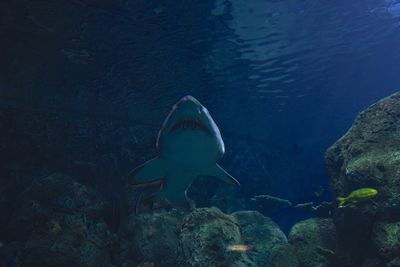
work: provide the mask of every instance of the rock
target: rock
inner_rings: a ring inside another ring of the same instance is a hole
[[[400,267],[400,256],[398,257],[397,257],[391,261],[385,266],[389,267]]]
[[[83,266],[101,266],[108,267],[110,263],[110,242],[112,241],[110,233],[108,231],[108,226],[103,223],[98,223],[87,227],[83,224],[67,224],[61,227],[59,232],[50,228],[48,233],[43,233],[44,236],[33,238],[21,243],[18,248],[19,261],[22,266]]]
[[[270,259],[270,263],[269,267],[301,267],[300,262],[296,253],[294,246],[288,243],[275,250],[272,254]]]
[[[342,266],[361,266],[365,260],[365,254],[377,254],[373,247],[372,234],[374,226],[379,222],[390,221],[400,221],[400,138],[400,93],[396,93],[372,105],[358,115],[349,131],[326,151],[326,162],[330,175],[330,184],[334,197],[345,196],[355,189],[366,187],[376,188],[379,194],[372,200],[361,202],[351,207],[339,209],[335,208],[334,219],[338,234],[341,262]]]
[[[400,255],[400,221],[395,223],[377,223],[374,228],[372,237],[375,249],[380,257],[388,261],[393,260],[396,256]]]
[[[201,267],[205,266],[222,267],[228,266],[237,267],[248,267],[257,265],[249,259],[245,252],[231,251],[226,250],[229,245],[242,244],[241,236],[239,227],[236,222],[234,217],[223,213],[218,208],[201,208],[195,210],[183,219],[178,248],[178,262],[177,266]]]
[[[239,211],[231,214],[236,220],[240,228],[242,243],[251,245],[255,247],[255,251],[248,251],[248,257],[258,266],[269,266],[270,258],[272,253],[283,245],[287,243],[286,237],[277,224],[267,217],[256,211]]]
[[[367,255],[363,261],[364,262],[360,263],[361,264],[356,266],[366,267],[370,267],[385,266],[375,256]]]
[[[127,217],[119,233],[120,241],[122,262],[127,266],[137,266],[150,262],[157,266],[261,266],[268,265],[270,255],[279,247],[287,242],[285,235],[273,221],[256,211],[246,211],[236,212],[231,215],[226,214],[215,208],[198,208],[189,213],[174,209],[170,211],[162,210],[132,215]],[[256,248],[248,251],[229,251],[228,246],[241,244]]]
[[[357,206],[357,208],[361,210],[371,217],[376,215],[394,218],[392,217],[400,218],[400,188],[399,190],[400,178],[400,140],[398,137],[400,134],[400,93],[395,93],[371,106],[359,114],[348,132],[326,151],[326,157],[327,166],[330,172],[330,183],[335,197],[344,196],[356,189],[364,187],[372,187],[378,189],[378,196],[374,198],[375,204],[370,201]]]
[[[59,220],[76,216],[80,217],[82,221],[101,220],[105,212],[106,204],[104,200],[102,200],[97,192],[90,188],[78,183],[68,176],[60,173],[56,173],[45,177],[34,180],[31,185],[20,195],[20,199],[18,199],[15,207],[15,211],[8,224],[8,232],[11,234],[6,238],[13,240],[25,239],[35,229],[40,229],[49,222],[53,220]]]
[[[129,266],[135,266],[149,262],[154,262],[155,266],[178,266],[176,260],[176,253],[178,245],[181,226],[185,213],[174,209],[170,211],[165,210],[129,215],[126,219],[119,233],[120,238],[121,254],[122,261]]]
[[[7,248],[7,257],[15,257],[21,266],[109,266],[111,262],[111,252],[114,245],[115,239],[102,217],[104,211],[105,203],[95,191],[74,181],[71,177],[61,174],[54,174],[35,181],[21,197],[8,227],[10,234],[7,238],[14,241]]]
[[[336,230],[334,225],[332,219],[315,218],[302,221],[294,225],[291,230],[288,237],[289,242],[293,247],[301,266],[336,266],[336,247],[337,243],[336,236]]]

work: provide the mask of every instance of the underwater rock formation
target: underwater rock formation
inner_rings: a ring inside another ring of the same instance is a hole
[[[335,266],[335,254],[337,238],[336,237],[336,230],[334,225],[332,219],[313,218],[302,221],[293,226],[288,236],[289,244],[293,246],[296,254],[302,266]]]
[[[245,252],[231,251],[227,250],[228,246],[233,245],[242,244],[240,229],[235,220],[232,216],[222,213],[218,208],[201,208],[194,211],[183,219],[178,249],[178,266],[189,266],[193,267],[212,266],[219,267],[230,266],[235,267],[246,266],[253,267],[258,266],[251,261]]]
[[[397,256],[397,259],[400,260],[400,222],[393,223],[377,223],[374,227],[372,237],[374,247],[380,257],[384,259],[391,260]]]
[[[230,215],[222,212],[218,209],[214,208],[201,208],[188,212],[173,209],[169,211],[163,210],[156,210],[150,213],[132,214],[127,217],[119,233],[120,238],[121,260],[126,266],[139,266],[151,261],[156,266],[187,266],[191,267],[204,266],[268,266],[271,254],[282,245],[287,244],[286,236],[272,220],[255,211],[244,211],[236,212]],[[243,250],[229,249],[238,245],[245,245]]]
[[[287,243],[286,236],[272,220],[255,211],[240,211],[229,215],[216,208],[201,208],[190,211],[183,211],[179,209],[159,209],[138,214],[130,213],[123,218],[117,234],[113,233],[108,212],[109,204],[96,190],[80,183],[70,176],[60,173],[37,178],[18,195],[13,207],[13,213],[5,220],[3,233],[0,239],[0,266],[41,266],[45,267],[56,266],[66,267],[71,266],[106,267],[114,265],[127,267],[146,266],[263,266],[270,264],[272,253]]]
[[[288,243],[281,246],[272,253],[269,267],[291,267],[314,266],[322,266],[326,267],[331,266],[337,266],[336,253],[336,248],[337,242],[335,225],[333,223],[332,219],[322,218],[314,218],[302,221],[295,224],[290,231],[288,238]]]
[[[400,242],[400,232],[392,232],[392,241],[385,237],[388,231],[395,229],[394,224],[400,222],[400,164],[400,93],[396,93],[372,105],[358,115],[349,131],[326,151],[326,161],[330,174],[330,180],[331,188],[335,197],[342,197],[359,188],[369,187],[377,189],[378,195],[371,200],[358,203],[350,207],[335,209],[334,219],[338,234],[339,246],[339,256],[342,266],[382,266],[396,259],[395,249]]]
[[[247,266],[297,267],[304,266],[335,266],[336,254],[336,231],[331,219],[314,218],[300,222],[292,228],[288,240],[277,224],[257,211],[239,211],[228,215],[216,208],[201,208],[190,211],[183,211],[179,209],[159,209],[144,213],[127,215],[119,227],[118,236],[113,234],[105,220],[108,203],[93,189],[79,183],[69,176],[59,173],[51,175],[33,180],[32,184],[23,191],[15,205],[14,212],[8,221],[6,230],[9,234],[0,249],[1,267],[15,261],[20,266],[94,266],[107,267],[113,264],[129,267],[144,266],[186,266],[190,267],[213,266]],[[398,232],[399,224],[379,224],[374,230],[374,246],[381,248],[378,255],[391,261],[392,266],[396,266],[399,244],[392,237]]]
[[[184,212],[177,210],[166,211],[162,210],[149,213],[132,214],[127,217],[124,224],[120,230],[119,234],[120,238],[121,256],[122,261],[128,266],[136,266],[145,262],[154,262],[158,266],[162,267],[173,266],[178,266],[176,260],[176,252],[178,245],[181,223],[185,214]]]
[[[327,218],[312,218],[299,222],[292,227],[288,237],[288,244],[283,245],[272,254],[271,259],[271,266],[276,267],[298,267],[303,266],[307,267],[320,266],[326,267],[330,266],[334,267],[337,266],[336,255],[335,251],[337,245],[336,230],[332,220]]]
[[[105,209],[105,204],[95,191],[74,181],[71,177],[61,174],[54,174],[37,180],[36,179],[26,191],[22,193],[18,202],[14,208],[15,210],[7,225],[7,242],[4,246],[3,257],[8,261],[18,262],[18,266],[110,266],[110,252],[114,245],[115,239],[102,217]]]
[[[268,266],[271,254],[281,246],[287,243],[287,240],[285,235],[280,229],[278,225],[269,218],[256,211],[239,211],[231,214],[236,220],[240,228],[242,243],[251,245],[255,247],[255,251],[248,251],[248,257],[258,266]]]

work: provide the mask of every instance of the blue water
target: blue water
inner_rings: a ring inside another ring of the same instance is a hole
[[[4,3],[1,26],[3,59],[0,65],[0,107],[2,114],[3,151],[2,160],[8,166],[20,165],[36,175],[59,170],[83,177],[90,176],[89,183],[95,184],[111,199],[118,199],[123,188],[126,175],[131,168],[155,156],[155,138],[163,120],[174,103],[182,96],[190,93],[207,107],[221,130],[227,150],[221,164],[242,183],[242,187],[233,193],[229,201],[247,204],[251,197],[258,194],[269,194],[288,199],[295,203],[330,200],[324,157],[325,150],[346,132],[357,114],[369,105],[400,89],[400,2],[387,0],[343,1],[306,0],[302,1],[229,0],[203,1],[103,1],[95,4],[90,1],[65,1],[61,3]],[[286,209],[273,216],[286,232],[294,222],[311,214]],[[197,199],[209,199],[227,185],[217,184],[203,191],[193,188]],[[321,198],[316,198],[314,192],[320,184],[326,189]],[[206,201],[199,201],[201,205],[211,205]],[[84,166],[97,166],[94,171]]]

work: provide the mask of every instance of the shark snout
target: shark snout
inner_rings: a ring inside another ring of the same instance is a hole
[[[185,95],[187,96],[182,97],[180,101],[178,102],[182,101],[183,102],[192,102],[196,104],[201,106],[200,102],[194,97],[190,95]]]
[[[198,100],[192,96],[191,95],[187,95],[183,97],[182,97],[180,101],[187,101],[198,102]]]
[[[179,109],[181,113],[185,113],[187,116],[194,115],[201,113],[203,107],[199,101],[192,96],[189,95],[184,97],[177,103],[177,109]]]

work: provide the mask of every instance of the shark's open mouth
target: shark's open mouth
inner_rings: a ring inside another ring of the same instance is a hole
[[[170,132],[180,129],[188,129],[199,130],[204,132],[210,134],[210,130],[199,121],[194,119],[184,119],[178,121],[171,127]]]

